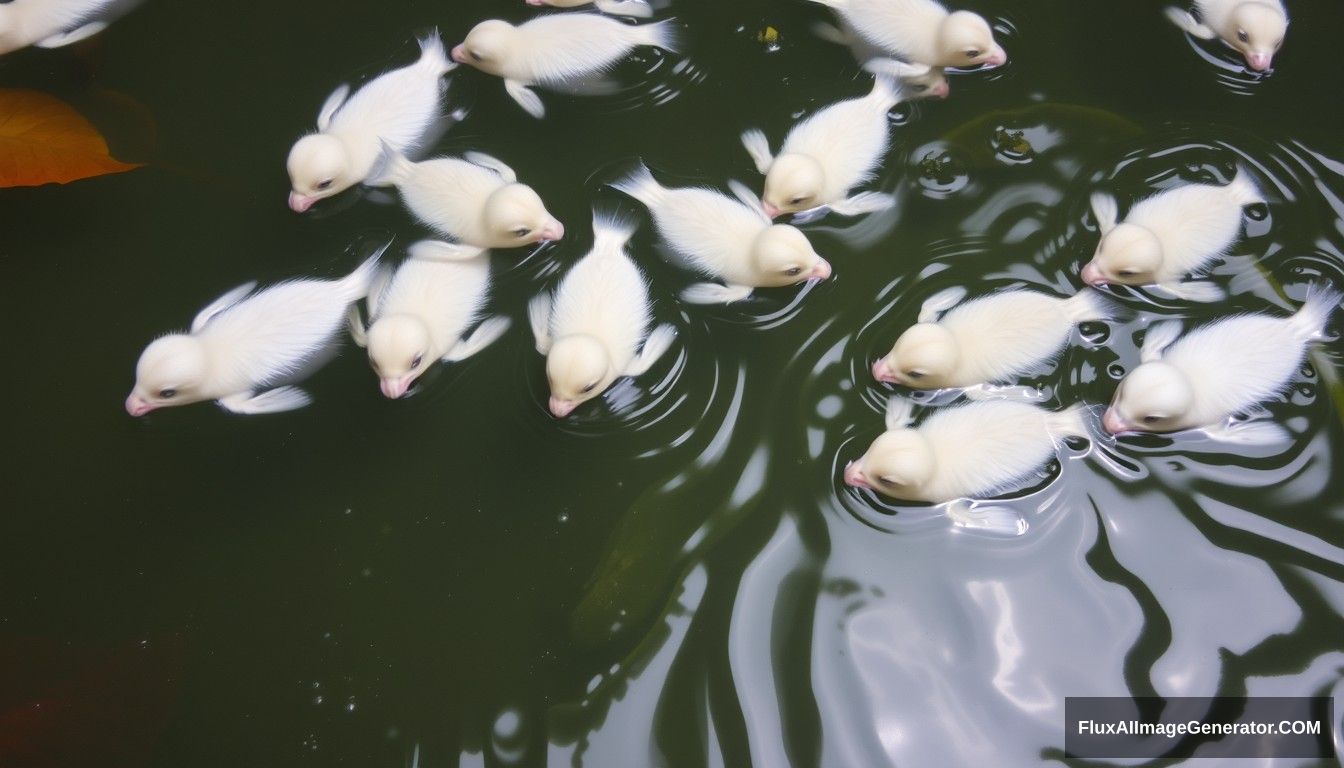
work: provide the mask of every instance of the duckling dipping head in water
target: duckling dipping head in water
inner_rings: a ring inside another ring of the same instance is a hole
[[[289,207],[296,212],[306,212],[318,201],[335,195],[366,180],[375,167],[386,145],[403,154],[415,151],[441,119],[442,76],[457,66],[448,60],[441,40],[436,32],[420,40],[421,58],[414,64],[384,73],[351,95],[348,86],[342,85],[330,95],[320,111],[317,122],[318,132],[301,138],[291,149],[287,162],[292,188],[289,198]]]
[[[661,325],[648,333],[652,317],[647,285],[643,274],[624,251],[635,228],[631,221],[595,211],[593,220],[594,240],[593,249],[571,268],[553,294],[539,294],[528,307],[537,350],[546,357],[546,371],[550,389],[549,410],[556,418],[564,418],[584,403],[601,395],[619,378],[642,376],[670,347],[676,332],[671,325]]]

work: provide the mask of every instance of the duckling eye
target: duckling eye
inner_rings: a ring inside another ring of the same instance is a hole
[[[416,355],[411,362],[411,368],[415,369],[419,368],[423,361],[423,355]]]
[[[467,52],[470,58],[475,61],[479,62],[483,59],[482,55],[478,52],[474,50],[469,49]]]
[[[178,390],[171,388],[165,388],[160,390],[158,394],[160,398],[165,399],[171,399],[176,396]]]
[[[1249,42],[1249,37],[1246,31],[1240,28],[1237,32],[1237,37],[1240,42],[1245,43]]]
[[[526,227],[520,227],[512,230],[512,234],[516,237],[520,238],[525,237],[530,234],[532,230]]]
[[[1158,422],[1162,420],[1162,417],[1157,415],[1149,415],[1144,417],[1143,417],[1142,421],[1146,424],[1153,424]]]
[[[928,90],[929,86],[924,84],[913,84],[911,87],[913,91],[922,93]]]
[[[584,387],[581,391],[582,394],[587,394],[593,391],[597,387],[598,382],[593,382]]]
[[[801,267],[796,266],[785,270],[784,274],[788,276],[792,277],[800,275],[802,271]]]
[[[808,196],[798,196],[793,198],[789,201],[791,205],[795,205],[800,204],[804,202],[808,199]]]
[[[978,49],[968,49],[965,54],[970,58],[975,58],[981,55],[982,52]]]
[[[922,379],[926,375],[924,371],[918,370],[911,370],[906,372],[906,375],[912,379],[917,380]]]
[[[325,190],[331,187],[334,182],[334,179],[327,179],[317,184],[316,187],[319,190]]]
[[[1122,269],[1117,272],[1117,275],[1124,277],[1132,277],[1138,274],[1137,270],[1131,269]]]
[[[887,477],[880,477],[878,479],[881,484],[886,485],[898,485],[897,481],[893,478]]]

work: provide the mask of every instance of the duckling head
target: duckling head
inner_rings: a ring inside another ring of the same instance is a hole
[[[1249,0],[1238,5],[1233,9],[1229,24],[1232,28],[1232,35],[1228,40],[1229,44],[1244,56],[1251,70],[1264,71],[1271,67],[1273,57],[1282,45],[1288,22],[1281,10],[1273,4],[1256,0]]]
[[[1163,262],[1163,254],[1160,242],[1152,231],[1133,224],[1121,223],[1103,237],[1091,262],[1083,268],[1081,277],[1084,281],[1094,286],[1115,283],[1130,285],[1141,285],[1159,282],[1156,274]]]
[[[1121,383],[1110,406],[1103,416],[1103,427],[1112,434],[1131,432],[1171,432],[1185,427],[1184,418],[1194,403],[1193,389],[1183,373],[1169,364],[1159,360],[1142,364],[1132,371]]]
[[[431,336],[423,321],[416,317],[408,315],[389,315],[378,319],[368,330],[368,352],[371,365],[380,380],[380,390],[388,399],[398,399],[405,396],[413,382],[430,367],[433,361],[430,357]]]
[[[125,403],[126,410],[132,417],[138,417],[160,408],[185,405],[210,399],[202,390],[208,375],[208,362],[205,347],[199,339],[185,334],[173,334],[154,340],[142,353],[136,367],[136,382]]]
[[[958,11],[950,14],[943,20],[939,33],[939,42],[944,64],[965,68],[976,67],[982,65],[999,66],[1007,62],[1007,54],[995,41],[991,28],[987,21],[979,15],[968,11]]]
[[[849,486],[867,488],[892,498],[912,500],[919,498],[919,491],[933,476],[935,467],[933,451],[926,438],[915,429],[903,428],[886,432],[875,440],[863,457],[847,466],[844,473],[845,481]]]
[[[919,323],[906,330],[898,339],[890,353],[873,365],[873,374],[879,381],[898,384],[916,389],[936,389],[944,386],[959,362],[959,347],[952,333],[943,326],[935,323]]]
[[[504,65],[512,56],[518,40],[518,33],[514,26],[502,20],[492,19],[478,23],[468,34],[465,40],[453,49],[451,53],[453,59],[459,63],[465,64],[490,74],[500,76]]]
[[[752,254],[756,282],[759,287],[781,287],[815,279],[819,280],[829,278],[832,272],[830,265],[815,252],[805,235],[795,227],[788,225],[772,225],[761,232],[753,243]]]
[[[549,409],[556,418],[566,417],[580,405],[600,395],[617,378],[607,348],[597,338],[587,335],[571,335],[556,340],[547,357],[546,371],[550,389]]]
[[[767,214],[773,219],[780,215],[793,213],[817,207],[825,180],[825,175],[821,164],[815,157],[798,153],[789,153],[778,156],[772,164],[765,180],[765,188],[762,202]]]
[[[327,134],[318,133],[305,136],[293,145],[287,160],[287,166],[292,188],[289,197],[289,207],[296,212],[305,212],[318,201],[330,197],[355,185],[360,179],[352,178],[351,166],[345,145],[337,138]]]
[[[548,212],[538,194],[530,186],[514,183],[498,188],[487,198],[484,214],[486,228],[492,240],[491,247],[518,247],[544,241],[554,241],[562,239],[564,234],[564,226]]]

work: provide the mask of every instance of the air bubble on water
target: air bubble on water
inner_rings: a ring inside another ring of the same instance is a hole
[[[347,702],[344,707],[346,712],[353,713],[357,707],[355,697],[352,696],[348,698]]]
[[[565,511],[561,511],[557,516],[557,521],[562,524],[567,523],[570,519],[570,514]]]
[[[320,705],[324,703],[324,698],[321,694],[313,697],[312,702],[315,705]]]

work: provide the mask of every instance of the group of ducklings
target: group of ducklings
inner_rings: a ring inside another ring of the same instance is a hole
[[[318,111],[317,130],[296,142],[288,157],[291,208],[297,213],[358,184],[395,187],[411,214],[447,239],[416,242],[396,270],[379,265],[381,250],[342,280],[292,280],[259,291],[250,283],[228,292],[198,314],[189,332],[157,338],[142,354],[126,410],[136,417],[159,408],[213,399],[237,414],[277,412],[303,406],[309,397],[287,381],[345,326],[368,354],[385,396],[400,399],[435,361],[460,361],[486,348],[512,325],[507,316],[482,316],[490,284],[489,251],[563,239],[566,228],[508,164],[480,152],[415,161],[443,117],[443,76],[463,64],[501,78],[511,99],[535,118],[547,113],[537,89],[562,89],[599,77],[640,45],[676,52],[680,33],[673,20],[633,24],[613,16],[650,17],[654,10],[641,0],[598,0],[596,11],[547,14],[517,25],[494,19],[479,23],[450,53],[436,34],[422,38],[417,62],[384,73],[356,90],[339,86]],[[1079,277],[1090,286],[1069,299],[1018,289],[966,301],[964,289],[944,290],[925,301],[917,323],[872,368],[878,381],[913,389],[967,389],[972,403],[939,410],[914,428],[914,405],[898,395],[889,402],[886,433],[844,471],[845,481],[897,499],[938,502],[996,493],[1040,467],[1058,437],[1089,434],[1081,407],[1051,414],[997,386],[1033,370],[1060,352],[1076,324],[1110,318],[1110,305],[1095,288],[1111,283],[1155,286],[1184,299],[1215,301],[1223,292],[1209,281],[1187,279],[1226,251],[1240,234],[1242,207],[1264,201],[1247,173],[1240,170],[1228,184],[1186,184],[1135,203],[1122,221],[1116,200],[1100,192],[1091,199],[1102,241]],[[760,197],[734,180],[728,194],[709,187],[666,187],[642,163],[610,186],[643,204],[670,253],[706,279],[680,291],[683,301],[704,304],[737,302],[757,290],[829,278],[832,270],[799,228],[775,220],[790,214],[858,216],[894,206],[892,195],[860,189],[874,179],[890,143],[890,110],[904,98],[948,95],[946,69],[1001,66],[1008,58],[983,17],[926,0],[811,0],[835,9],[839,23],[816,28],[826,39],[850,45],[874,80],[870,93],[822,108],[793,126],[774,152],[764,131],[744,131],[740,141],[765,180]],[[1207,325],[1181,338],[1174,322],[1152,326],[1143,345],[1143,364],[1125,378],[1101,423],[1111,433],[1212,427],[1281,391],[1341,299],[1337,291],[1317,286],[1290,319],[1248,314]],[[602,210],[594,211],[594,244],[552,290],[534,297],[527,312],[537,349],[545,356],[552,414],[563,418],[623,377],[643,374],[671,347],[677,333],[669,324],[653,328],[647,279],[626,252],[634,221]],[[1223,38],[1256,70],[1268,69],[1288,21],[1279,0],[1196,0],[1199,18],[1173,8],[1168,15],[1193,36]],[[1241,427],[1240,436],[1268,440],[1276,430]],[[527,0],[531,5],[586,6],[584,0]]]

